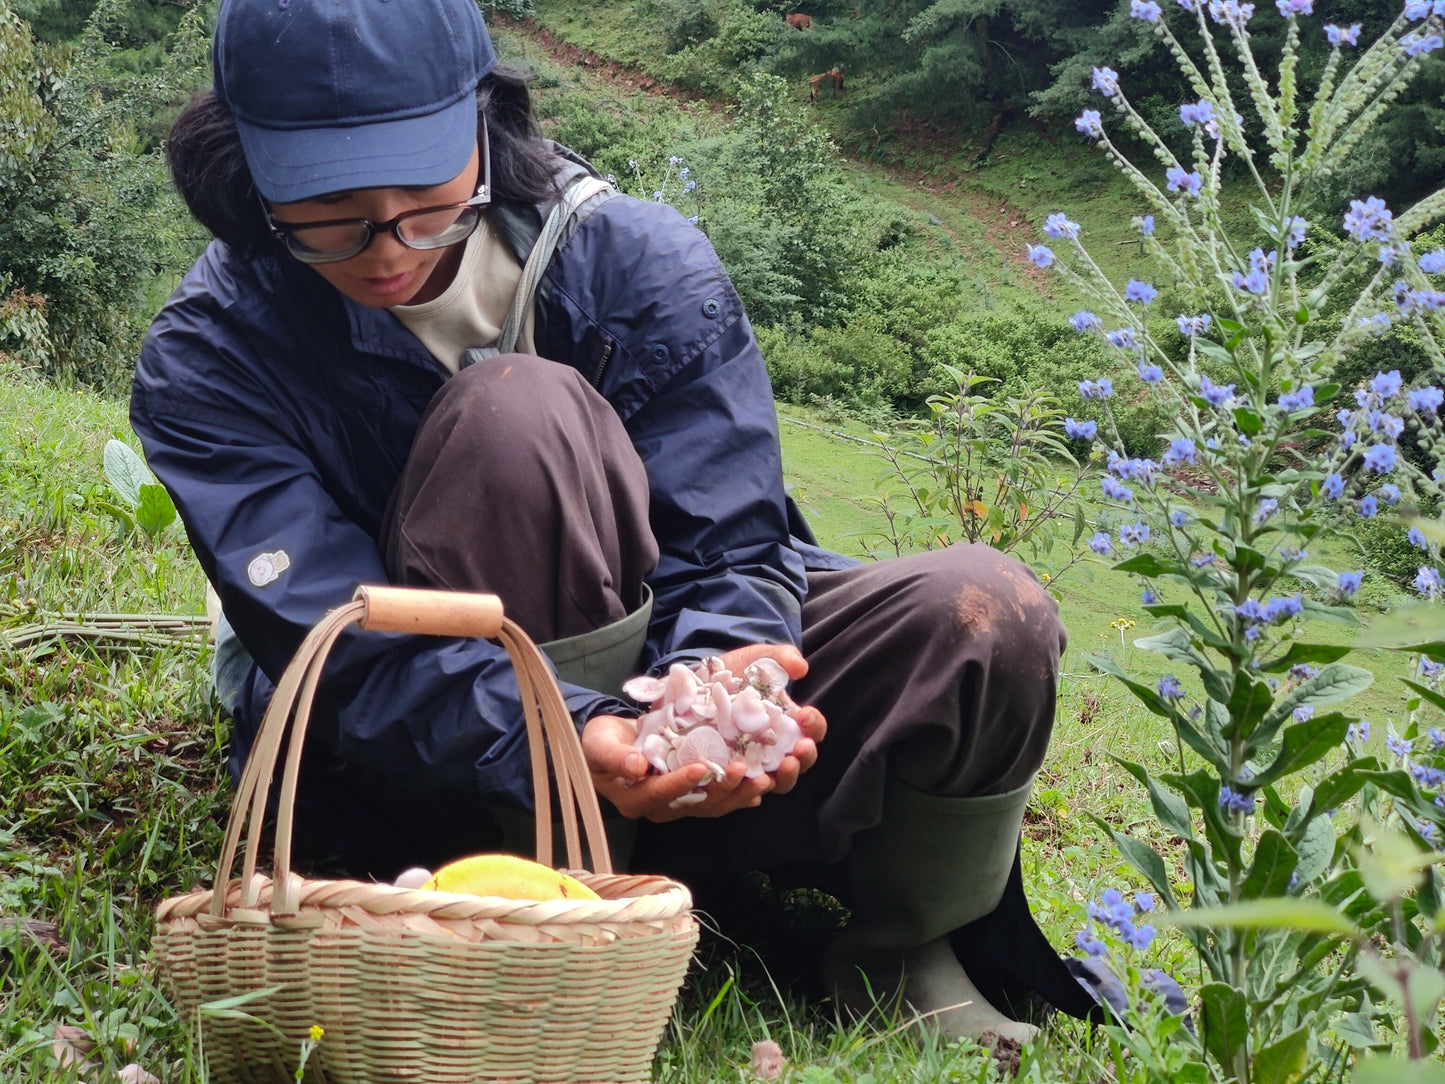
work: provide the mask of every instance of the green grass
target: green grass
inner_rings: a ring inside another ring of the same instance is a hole
[[[183,1029],[152,980],[148,954],[156,901],[212,880],[230,788],[220,784],[225,723],[208,695],[202,646],[158,637],[121,646],[73,638],[6,650],[0,686],[0,1039],[0,1079],[45,1082],[73,1079],[55,1066],[49,1045],[55,1024],[82,1026],[100,1043],[97,1055],[112,1071],[134,1059],[168,1082],[201,1080]],[[105,440],[126,434],[125,404],[30,383],[13,371],[4,372],[0,400],[0,633],[51,615],[201,611],[203,583],[177,527],[153,542],[117,531],[99,459]],[[1083,919],[1083,904],[1107,884],[1139,884],[1091,818],[1095,816],[1153,841],[1177,863],[1179,853],[1155,824],[1137,784],[1112,762],[1116,755],[1162,772],[1178,761],[1171,735],[1112,680],[1091,669],[1085,656],[1101,650],[1143,675],[1160,672],[1156,659],[1126,642],[1147,624],[1127,578],[1100,569],[1071,572],[1057,587],[1069,634],[1055,736],[1025,824],[1024,859],[1035,913],[1053,942],[1065,947]],[[658,1062],[657,1079],[683,1082],[737,1079],[753,1040],[774,1037],[808,1081],[996,1079],[992,1061],[971,1044],[920,1046],[880,1025],[842,1030],[795,986],[764,968],[754,954],[713,942],[693,969]],[[863,446],[864,427],[788,406],[782,428],[787,479],[827,545],[858,553],[855,534],[871,524],[867,498],[883,465]],[[1086,1029],[1060,1020],[1027,1058],[1040,1080],[1071,1080],[1103,1071]],[[1154,960],[1188,977],[1192,957],[1176,937],[1157,942]],[[1373,713],[1401,709],[1401,690],[1391,677],[1377,682]],[[759,892],[759,907],[797,922],[801,901]],[[1398,658],[1365,652],[1359,660],[1385,674],[1399,671]],[[57,942],[45,948],[16,920],[45,924],[34,928]],[[1111,621],[1135,620],[1122,645]],[[1349,633],[1332,625],[1320,635]]]

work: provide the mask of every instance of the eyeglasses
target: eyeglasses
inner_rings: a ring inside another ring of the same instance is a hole
[[[283,243],[292,256],[303,263],[319,264],[343,261],[358,255],[368,247],[378,234],[391,233],[403,246],[416,250],[433,250],[461,242],[473,233],[481,219],[482,210],[491,200],[489,141],[485,116],[480,118],[482,179],[473,197],[458,203],[410,210],[380,223],[361,218],[329,220],[292,224],[278,220],[263,201],[263,211],[272,234]]]

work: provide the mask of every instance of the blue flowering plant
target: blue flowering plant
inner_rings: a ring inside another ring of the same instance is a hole
[[[671,205],[689,218],[690,222],[697,224],[703,211],[704,202],[695,171],[680,154],[669,154],[665,162],[642,163],[631,157],[627,162],[628,177],[621,179],[610,173],[604,178],[616,188],[638,198]]]
[[[1134,223],[1148,262],[1120,287],[1089,255],[1080,225],[1061,211],[1049,216],[1028,258],[1055,271],[1092,300],[1070,323],[1105,343],[1118,366],[1078,386],[1088,416],[1065,421],[1065,435],[1106,462],[1100,493],[1117,529],[1095,531],[1087,547],[1133,578],[1160,630],[1135,644],[1162,655],[1170,672],[1155,683],[1136,679],[1110,659],[1095,660],[1173,727],[1180,741],[1177,769],[1157,776],[1135,762],[1122,766],[1146,788],[1158,821],[1184,843],[1183,874],[1146,842],[1102,824],[1170,912],[1309,898],[1344,907],[1359,887],[1348,866],[1353,826],[1335,823],[1337,810],[1367,787],[1418,794],[1415,781],[1346,741],[1357,721],[1334,707],[1370,684],[1372,673],[1344,661],[1349,648],[1307,641],[1305,619],[1352,622],[1363,570],[1329,568],[1309,556],[1320,532],[1359,519],[1434,506],[1443,475],[1415,468],[1399,442],[1408,429],[1426,454],[1445,452],[1440,422],[1445,342],[1445,250],[1412,247],[1410,239],[1445,214],[1445,188],[1397,214],[1374,196],[1338,204],[1329,183],[1373,123],[1441,42],[1445,0],[1412,0],[1370,46],[1361,44],[1362,26],[1313,26],[1311,0],[1278,0],[1271,12],[1229,0],[1133,0],[1130,13],[1174,56],[1191,91],[1177,114],[1190,135],[1181,154],[1144,121],[1112,68],[1095,68],[1091,84],[1106,104],[1085,110],[1075,124],[1130,179],[1143,201]],[[1247,1081],[1316,1063],[1321,1023],[1363,1003],[1364,981],[1341,966],[1329,931],[1184,924],[1208,978],[1199,993],[1203,1051],[1224,1075]],[[1372,336],[1413,335],[1436,370],[1408,384],[1393,370],[1346,389],[1331,379],[1345,356]],[[1150,455],[1127,454],[1112,409],[1120,396],[1155,398],[1174,423]],[[1275,17],[1285,23],[1279,69],[1268,79],[1250,49],[1251,25]],[[1307,98],[1296,80],[1301,34],[1322,34],[1331,47],[1316,90]],[[1442,593],[1436,551],[1426,542],[1416,588],[1431,599]],[[1121,127],[1154,161],[1136,165],[1113,134]],[[1420,819],[1445,827],[1445,811],[1420,802]],[[1251,215],[1226,214],[1226,203],[1243,199]]]

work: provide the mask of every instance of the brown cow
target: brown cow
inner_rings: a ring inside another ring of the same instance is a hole
[[[809,80],[811,101],[816,104],[820,85],[830,80],[834,90],[834,98],[844,89],[844,77],[840,69],[834,68],[828,71],[812,76]]]
[[[785,15],[785,22],[789,26],[799,30],[805,30],[811,28],[812,20],[809,15],[802,13],[793,13]]]

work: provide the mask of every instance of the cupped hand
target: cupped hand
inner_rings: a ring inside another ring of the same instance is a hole
[[[759,805],[767,793],[785,794],[794,788],[801,773],[817,762],[817,744],[827,734],[824,715],[812,706],[794,707],[795,716],[804,735],[774,773],[745,778],[746,767],[740,759],[729,764],[724,775],[703,787],[704,799],[687,804],[676,803],[696,790],[710,772],[704,764],[693,764],[670,772],[652,774],[646,758],[634,745],[637,733],[636,720],[614,716],[596,716],[583,727],[582,744],[596,791],[626,817],[647,819],[659,823],[686,817],[712,817]],[[744,646],[722,654],[727,667],[737,673],[756,659],[767,656],[777,661],[794,681],[807,673],[807,664],[800,652],[790,645],[761,645]]]

